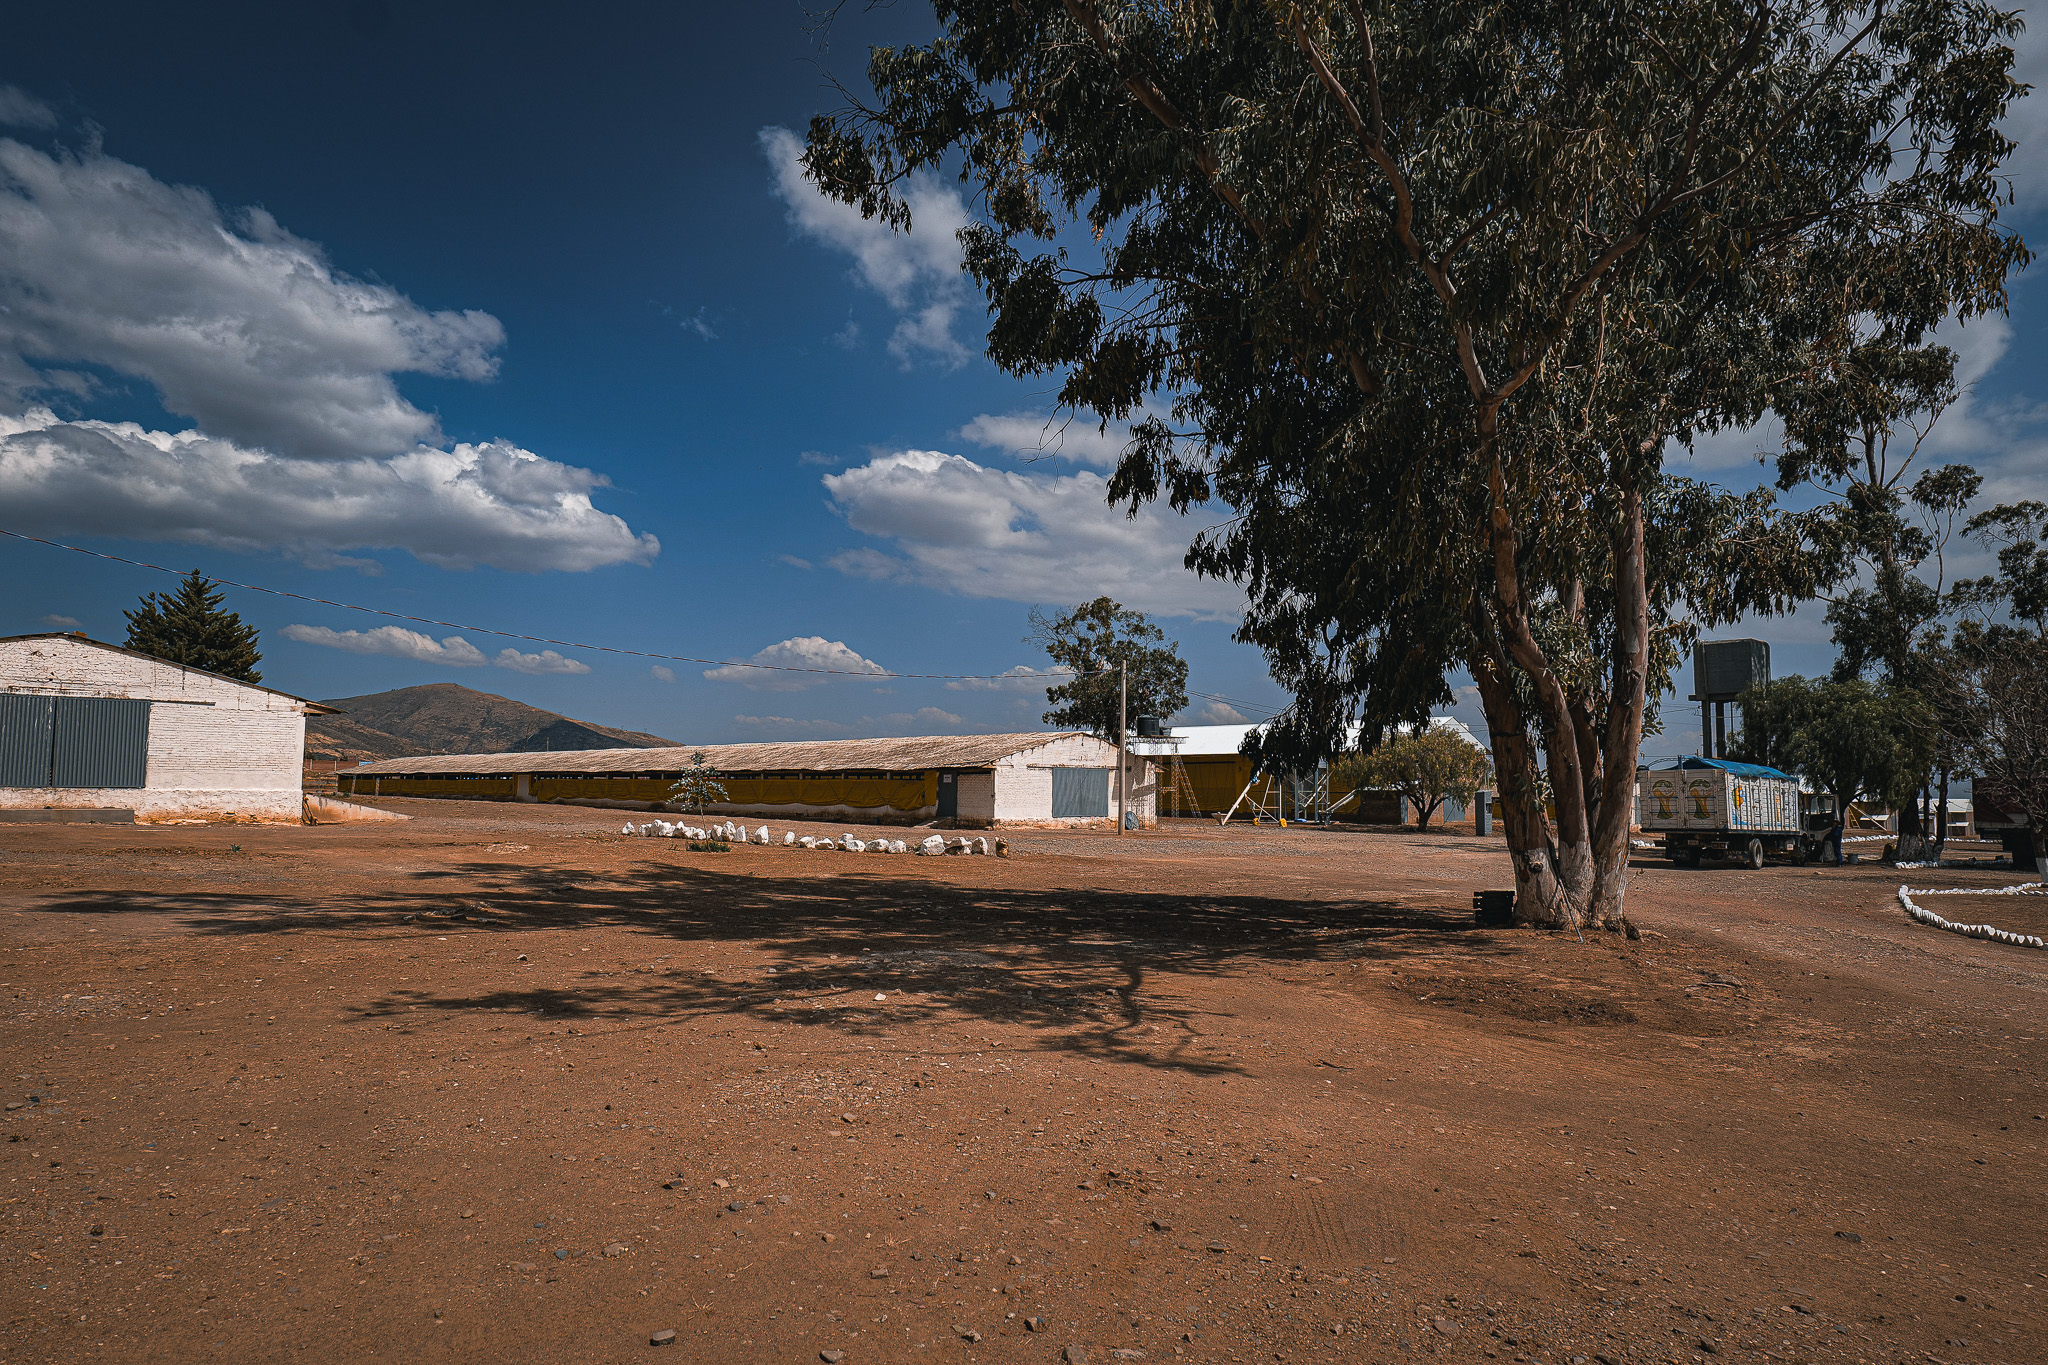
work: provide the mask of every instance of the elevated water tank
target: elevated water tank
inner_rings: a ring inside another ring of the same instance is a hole
[[[1733,701],[1746,690],[1769,683],[1770,675],[1769,643],[1753,638],[1698,643],[1694,653],[1695,690],[1689,701]]]

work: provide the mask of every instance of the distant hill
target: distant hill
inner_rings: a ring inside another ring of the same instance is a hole
[[[345,714],[308,718],[306,748],[308,758],[354,761],[448,753],[490,753],[672,746],[676,742],[659,736],[580,721],[503,697],[448,682],[325,701]]]

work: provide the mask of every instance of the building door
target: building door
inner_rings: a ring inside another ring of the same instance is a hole
[[[937,814],[941,818],[950,818],[957,817],[959,808],[957,779],[954,773],[939,773],[938,778]]]

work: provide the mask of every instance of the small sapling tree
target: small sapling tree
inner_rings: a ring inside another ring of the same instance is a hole
[[[690,766],[684,770],[668,792],[671,801],[689,808],[701,816],[707,803],[724,801],[728,795],[721,780],[724,774],[710,765],[704,751],[694,751]]]

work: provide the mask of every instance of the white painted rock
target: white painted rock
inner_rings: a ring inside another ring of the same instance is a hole
[[[943,855],[946,850],[946,842],[942,836],[932,835],[921,841],[918,852],[923,856],[936,856]]]
[[[970,852],[970,845],[964,837],[954,839],[948,843],[945,852],[950,855],[961,855]]]
[[[795,845],[798,841],[798,837],[794,831],[786,831],[782,841],[783,846],[787,847]]]
[[[812,836],[805,836],[797,842],[805,849],[813,849],[818,841]]]
[[[971,852],[978,855],[989,855],[990,849],[986,837],[976,837],[972,843]]]
[[[756,831],[753,842],[759,845],[768,845],[771,841],[769,828],[765,824]]]

